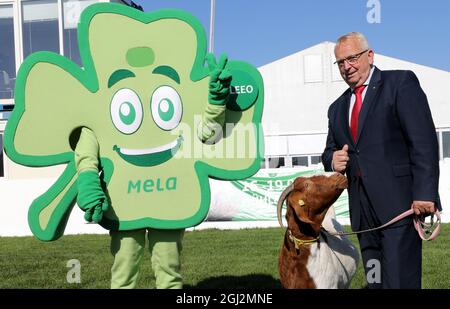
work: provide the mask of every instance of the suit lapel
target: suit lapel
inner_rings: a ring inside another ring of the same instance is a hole
[[[361,110],[359,115],[358,126],[358,132],[356,142],[358,144],[361,135],[364,128],[365,122],[366,119],[371,107],[374,103],[374,100],[378,93],[380,89],[381,83],[381,71],[375,67],[372,77],[365,95]]]

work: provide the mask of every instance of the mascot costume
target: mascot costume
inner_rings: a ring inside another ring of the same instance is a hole
[[[32,167],[66,164],[65,170],[51,187],[31,204],[28,215],[29,227],[38,240],[51,241],[61,237],[75,201],[85,213],[85,220],[96,222],[110,231],[113,263],[111,287],[135,287],[147,233],[157,288],[181,288],[182,281],[179,271],[179,256],[184,229],[201,223],[207,215],[210,203],[209,178],[232,180],[250,177],[258,171],[263,154],[261,122],[264,96],[262,79],[256,68],[244,62],[230,61],[223,55],[217,64],[213,54],[206,55],[206,38],[202,25],[192,16],[180,10],[164,10],[147,13],[119,4],[101,3],[91,5],[83,11],[78,27],[78,37],[82,68],[60,55],[48,52],[38,52],[29,56],[20,67],[16,84],[15,107],[5,130],[5,149],[8,156],[17,163]]]

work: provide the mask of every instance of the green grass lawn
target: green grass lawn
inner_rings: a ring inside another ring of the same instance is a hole
[[[185,288],[280,288],[277,266],[278,253],[282,242],[284,230],[280,228],[267,228],[265,229],[223,230],[207,230],[187,232],[184,239],[182,257],[182,273],[184,278]],[[0,288],[109,288],[110,270],[113,260],[109,252],[109,235],[76,235],[64,236],[55,242],[42,242],[32,237],[0,237]],[[434,241],[424,243],[423,254],[423,288],[450,288],[450,261],[448,254],[450,247],[450,224],[444,224],[439,237]],[[150,262],[150,256],[147,251],[142,263],[139,288],[153,288],[155,284]],[[67,283],[66,276],[68,271],[67,262],[72,259],[80,260],[81,267],[81,283]],[[365,286],[361,262],[350,287],[358,289]],[[357,245],[356,236],[350,239]]]

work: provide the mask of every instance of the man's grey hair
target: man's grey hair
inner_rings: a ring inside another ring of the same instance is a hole
[[[359,41],[359,44],[362,50],[370,49],[369,44],[367,39],[362,33],[356,32],[350,32],[340,37],[336,42],[335,50],[341,43],[342,43],[348,40],[348,39],[355,38]]]

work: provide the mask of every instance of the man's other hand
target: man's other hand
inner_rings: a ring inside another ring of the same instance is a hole
[[[416,215],[426,215],[433,214],[435,211],[435,206],[434,202],[426,201],[413,201],[412,205],[412,209],[413,209]]]

